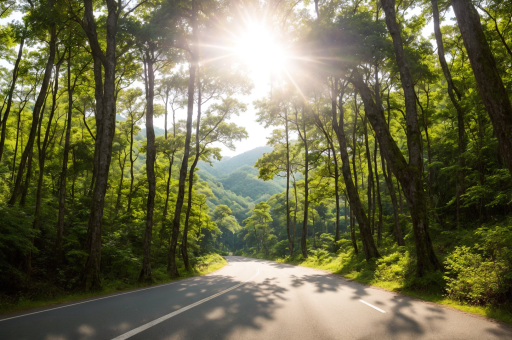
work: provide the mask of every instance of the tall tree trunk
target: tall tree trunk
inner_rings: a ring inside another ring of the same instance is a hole
[[[500,153],[510,172],[512,175],[512,105],[508,94],[497,68],[495,60],[482,28],[479,15],[472,2],[468,0],[451,0],[452,7],[455,13],[458,24],[477,84],[477,88],[492,122],[494,133],[497,138],[499,143]]]
[[[344,227],[346,233],[348,231],[347,218],[347,200],[345,197],[344,202],[345,205],[344,210]]]
[[[151,245],[153,226],[153,217],[156,189],[155,166],[156,153],[155,144],[155,136],[153,124],[154,102],[154,87],[155,81],[153,64],[155,59],[153,51],[148,49],[146,52],[147,77],[146,77],[146,98],[147,102],[146,119],[147,153],[146,162],[146,169],[148,184],[148,191],[146,215],[146,225],[143,244],[143,262],[141,271],[139,277],[139,281],[145,281],[149,282],[152,280],[151,265]]]
[[[0,122],[1,126],[0,139],[0,160],[1,162],[5,142],[7,126],[7,120],[9,116],[14,90],[16,86],[16,82],[17,80],[20,61],[21,61],[25,38],[23,36],[20,43],[18,55],[13,69],[13,74],[11,82],[11,86],[9,90],[6,109]]]
[[[403,236],[399,221],[399,209],[396,195],[392,178],[392,174],[388,163],[387,167],[387,171],[386,168],[385,159],[381,149],[381,162],[383,173],[385,180],[389,193],[393,207],[394,227],[395,240],[399,246],[405,246],[405,242]]]
[[[21,195],[20,204],[21,207],[24,207],[26,203],[26,198],[28,194],[28,190],[29,188],[32,171],[33,157],[33,148],[29,151],[27,169],[25,176],[25,183],[24,183]]]
[[[298,209],[298,198],[296,184],[295,178],[294,176],[293,185],[294,189],[295,207],[294,211],[293,230],[293,235],[294,245],[296,242],[296,221]]]
[[[315,211],[313,207],[312,216],[312,232],[313,242],[313,246],[316,250],[316,242],[315,225],[314,215]]]
[[[291,235],[290,230],[290,213],[289,198],[290,170],[291,172],[290,165],[289,142],[288,110],[285,108],[285,123],[286,145],[286,203],[286,223],[288,243],[290,253],[290,257],[293,257],[294,253],[294,240]]]
[[[68,110],[66,126],[66,131],[63,154],[62,167],[60,179],[59,207],[57,227],[57,236],[56,240],[55,253],[57,264],[62,263],[62,245],[64,225],[65,211],[66,189],[68,162],[68,158],[70,143],[70,135],[72,119],[73,94],[73,90],[71,86],[71,49],[70,47],[67,63],[67,71],[68,103]]]
[[[336,221],[335,240],[335,244],[340,238],[339,222],[340,212],[340,206],[339,201],[340,197],[339,192],[339,177],[340,177],[337,157],[335,148],[333,140],[327,136],[326,137],[333,153],[334,169],[335,192],[336,208]],[[333,77],[331,87],[331,105],[333,117],[336,115],[337,110],[336,110],[338,91],[337,87],[338,81],[337,77]],[[346,220],[345,222],[345,230],[346,228]],[[345,220],[346,218],[346,211],[345,213]]]
[[[394,172],[401,182],[405,191],[412,218],[416,250],[418,276],[422,277],[426,272],[443,269],[434,251],[428,230],[429,222],[423,179],[423,160],[421,134],[418,122],[414,84],[406,60],[399,26],[396,20],[395,5],[395,0],[381,0],[386,17],[386,23],[392,38],[396,59],[399,69],[405,101],[407,130],[407,140],[409,155],[409,165],[405,160],[395,143],[385,125],[382,108],[377,108],[371,97],[366,96],[365,107],[372,102],[374,106],[373,112],[374,128],[382,149]],[[377,133],[377,129],[382,130]]]
[[[335,189],[336,211],[336,223],[335,238],[335,242],[339,241],[340,237],[340,224],[339,220],[340,218],[340,206],[339,202],[340,198],[339,191],[339,175],[340,177],[337,159],[335,149],[333,144],[331,148],[333,152],[334,164],[335,170],[334,168],[335,176]]]
[[[115,75],[117,59],[116,52],[116,34],[119,11],[117,2],[113,0],[106,0],[107,9],[106,28],[106,54],[101,50],[96,31],[92,0],[84,0],[84,16],[86,20],[81,24],[85,25],[84,30],[89,39],[94,62],[95,95],[96,105],[96,127],[97,131],[95,147],[93,176],[95,180],[92,195],[92,202],[88,225],[87,237],[85,250],[88,254],[85,263],[80,282],[82,288],[86,290],[90,287],[96,289],[101,287],[101,257],[102,223],[107,185],[112,152],[112,144],[115,131],[116,101],[116,79]]]
[[[27,197],[32,173],[33,155],[33,149],[32,147],[29,151],[27,169],[27,171],[25,175],[25,181],[22,190],[20,202],[20,206],[24,207],[26,202],[26,197]],[[14,172],[14,163],[15,165],[17,146],[16,144],[14,159],[13,162],[13,174]],[[41,112],[44,112],[46,104],[46,96],[45,99]],[[22,119],[21,118],[21,113],[23,109],[21,109],[18,114],[19,119]],[[19,120],[18,121],[18,130],[19,128]],[[23,108],[25,105],[24,103]],[[18,135],[17,138],[18,140]],[[16,143],[17,144],[17,140]]]
[[[168,111],[168,101],[169,93],[170,92],[166,91],[164,103],[165,107],[164,118],[164,137],[167,141],[167,133]]]
[[[365,144],[368,168],[368,187],[367,191],[368,207],[368,213],[372,216],[371,223],[371,230],[373,236],[375,232],[374,213],[374,204],[372,204],[372,194],[372,190],[374,190],[373,176],[371,156],[369,145],[368,136],[367,117],[366,114],[363,122],[364,130]]]
[[[18,151],[18,147],[20,136],[20,131],[22,131],[20,128],[22,110],[19,110],[17,118],[16,138],[14,152],[12,167],[11,178],[11,182],[15,182],[16,181],[15,174],[16,166],[16,162]]]
[[[376,257],[380,257],[371,233],[369,222],[358,193],[356,186],[352,180],[349,157],[347,149],[347,145],[344,128],[344,112],[343,103],[344,87],[342,84],[341,92],[339,98],[339,119],[337,116],[337,111],[335,103],[333,103],[332,112],[332,121],[333,127],[337,136],[340,150],[340,154],[342,162],[342,172],[345,183],[351,211],[355,216],[359,224],[360,234],[363,244],[363,249],[367,260]],[[357,245],[354,241],[354,249],[357,254]],[[352,227],[352,234],[354,228]]]
[[[33,109],[32,124],[26,145],[21,158],[14,186],[11,197],[8,203],[11,207],[14,205],[18,196],[26,164],[30,151],[33,146],[35,138],[40,117],[42,113],[41,109],[44,103],[51,76],[55,58],[56,50],[56,24],[51,25],[50,32],[49,54],[41,87]],[[50,8],[53,9],[53,2],[50,1]]]
[[[357,93],[358,92],[354,91],[354,119],[352,137],[352,164],[354,176],[355,190],[358,191],[357,171],[356,164],[357,145],[356,142],[357,141],[356,136],[357,127],[358,113],[357,97]]]
[[[131,214],[131,206],[133,189],[134,181],[134,163],[137,159],[134,160],[133,156],[133,152],[134,130],[134,120],[132,115],[130,125],[131,123],[130,130],[130,146],[129,150],[130,156],[130,187],[128,196],[128,200],[127,213]]]
[[[309,170],[308,145],[306,129],[306,125],[305,108],[303,104],[302,109],[302,121],[303,129],[302,133],[299,126],[297,122],[297,128],[299,135],[302,140],[304,144],[305,154],[305,172],[304,181],[305,179],[304,209],[303,224],[301,238],[301,249],[304,260],[308,257],[307,250],[307,241],[306,243],[307,235],[307,231],[309,203],[308,199],[309,191],[308,179],[309,174]]]
[[[382,232],[383,224],[382,217],[383,219],[382,208],[381,196],[380,189],[380,184],[378,170],[377,156],[378,150],[378,144],[376,138],[375,140],[374,158],[375,170],[376,194],[377,194],[377,202],[379,210],[378,222],[377,231],[377,235],[378,241],[381,241],[382,237]]]
[[[382,107],[377,107],[374,101],[372,92],[365,83],[362,77],[356,68],[354,68],[351,80],[360,93],[363,99],[369,120],[372,125],[380,145],[382,154],[384,155],[392,170],[405,189],[405,193],[411,213],[416,248],[417,264],[417,272],[419,277],[423,276],[426,272],[442,269],[441,265],[437,258],[433,249],[431,239],[428,230],[428,224],[427,201],[423,185],[421,145],[417,145],[421,143],[417,122],[408,122],[408,129],[415,132],[408,132],[409,157],[410,163],[408,164],[396,143],[393,139],[385,122]],[[412,115],[415,119],[414,114],[408,115],[409,120]],[[414,100],[414,109],[416,104]]]
[[[41,115],[38,130],[38,139],[37,143],[38,149],[38,155],[39,171],[36,195],[36,201],[33,224],[33,230],[38,231],[40,227],[40,215],[42,196],[42,187],[44,176],[44,168],[46,157],[46,152],[48,145],[49,134],[50,134],[53,117],[55,113],[57,97],[60,64],[56,64],[55,75],[54,88],[52,96],[52,105],[47,126],[42,145],[41,144],[41,131],[43,123],[43,115]],[[27,274],[31,272],[31,251],[27,253],[26,263]],[[30,240],[34,245],[34,237]]]
[[[352,208],[350,207],[349,206],[350,212],[350,227],[351,239],[354,251],[357,256],[359,252],[356,239],[355,232],[355,226],[354,213]]]
[[[122,161],[121,160],[121,153],[119,153],[118,160],[119,164],[120,172],[121,173],[117,192],[117,195],[115,208],[116,216],[118,215],[120,209],[122,190],[122,188],[124,180],[124,172],[126,161],[127,154],[124,151],[124,157]]]
[[[179,276],[177,268],[175,256],[176,252],[177,241],[179,233],[181,213],[184,200],[186,179],[188,166],[188,159],[190,152],[190,144],[192,128],[194,97],[195,76],[198,65],[198,55],[197,46],[195,46],[194,50],[191,54],[192,59],[190,65],[190,72],[188,86],[188,100],[187,111],[186,134],[184,151],[182,164],[181,164],[175,212],[174,216],[171,243],[169,251],[170,277],[174,278]],[[198,31],[197,14],[198,6],[195,0],[192,0],[192,25],[193,35],[197,37]]]
[[[195,146],[195,156],[193,162],[189,171],[188,194],[187,208],[186,210],[185,223],[182,240],[182,255],[184,262],[185,270],[190,271],[191,269],[188,256],[188,233],[190,214],[192,206],[193,184],[194,174],[195,168],[199,160],[200,154],[200,122],[201,118],[202,88],[200,75],[200,71],[198,68],[197,73],[198,101],[197,118],[196,123]]]
[[[439,60],[448,86],[448,93],[451,101],[457,112],[458,140],[458,164],[459,168],[457,171],[456,198],[457,220],[457,226],[460,222],[460,196],[464,193],[465,171],[464,172],[465,162],[464,153],[466,148],[465,137],[464,118],[465,114],[459,102],[461,99],[461,95],[455,86],[445,57],[443,40],[440,23],[438,4],[437,0],[431,0],[433,15],[434,29]]]

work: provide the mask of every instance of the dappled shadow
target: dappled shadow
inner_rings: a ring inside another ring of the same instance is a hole
[[[0,336],[1,340],[46,339],[111,339],[206,298],[214,297],[130,337],[130,339],[180,339],[184,340],[201,339],[245,339],[281,338],[392,339],[409,339],[424,338],[447,339],[457,338],[470,339],[512,339],[512,328],[500,326],[454,311],[356,283],[318,270],[261,260],[238,257],[227,257],[231,265],[218,272],[136,292],[12,320],[0,324]],[[382,309],[385,313],[375,310],[371,306]],[[240,286],[248,278],[254,278]],[[472,326],[476,331],[468,331]]]
[[[238,338],[237,334],[248,332],[256,333],[264,328],[268,321],[275,320],[275,311],[283,306],[286,299],[284,295],[288,290],[276,282],[277,278],[266,278],[261,282],[256,283],[251,281],[240,287],[218,297],[211,301],[195,307],[193,311],[180,314],[168,321],[155,326],[130,339],[210,339]]]
[[[0,339],[5,340],[42,339],[111,339],[125,332],[140,326],[153,320],[239,284],[240,280],[227,275],[214,274],[206,276],[189,278],[164,285],[151,287],[133,292],[122,293],[118,295],[69,306],[61,306],[57,309],[0,322]],[[261,292],[254,288],[253,299],[265,299],[257,303],[257,310],[261,310],[261,315],[268,318],[271,313],[267,310],[275,299],[279,299],[284,289],[275,285],[268,281]],[[244,292],[248,288],[244,286],[220,296],[224,299],[231,299],[235,303],[234,292],[240,293],[243,288]],[[251,267],[249,274],[253,275],[255,270]],[[225,300],[228,305],[232,303]],[[232,304],[229,308],[235,308]]]

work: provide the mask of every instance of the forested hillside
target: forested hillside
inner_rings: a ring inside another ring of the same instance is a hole
[[[0,303],[13,306],[24,300],[54,298],[70,292],[101,291],[104,287],[125,288],[194,274],[229,251],[242,255],[325,267],[363,282],[435,296],[470,305],[512,312],[512,31],[510,2],[493,0],[409,1],[382,0],[270,1],[165,0],[117,1],[8,0],[0,2],[0,109]],[[248,130],[256,121],[270,131],[268,145],[222,161],[221,146],[232,150],[249,136]],[[252,103],[247,102],[259,72],[268,74],[267,94]],[[231,118],[244,113],[248,126],[236,125]],[[164,118],[163,129],[153,126],[157,117]]]
[[[227,190],[231,191],[237,195],[249,199],[255,203],[269,199],[273,195],[278,193],[285,189],[285,178],[277,176],[270,181],[264,181],[258,177],[258,171],[254,166],[257,160],[267,153],[273,152],[271,147],[259,147],[254,149],[232,157],[218,161],[213,161],[211,165],[204,162],[199,162],[198,167],[202,171],[198,174],[203,178],[202,174],[206,172],[217,180]],[[205,175],[207,178],[211,176]]]

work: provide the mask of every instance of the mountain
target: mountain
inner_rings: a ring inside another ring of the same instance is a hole
[[[165,134],[165,130],[162,128],[161,128],[154,126],[155,137],[160,136],[161,136]],[[139,131],[139,135],[146,137],[146,128],[142,128],[140,132]]]
[[[285,188],[285,179],[277,178],[271,181],[264,181],[258,178],[258,169],[253,166],[259,158],[264,154],[272,151],[271,147],[263,146],[251,150],[230,158],[224,158],[220,161],[213,162],[212,166],[204,162],[199,162],[197,167],[199,168],[198,174],[200,178],[208,183],[213,192],[216,197],[209,201],[212,206],[220,204],[228,205],[239,222],[246,218],[249,211],[258,202],[265,201],[273,195],[282,192]]]
[[[216,177],[221,177],[227,175],[236,170],[246,165],[253,167],[257,160],[262,157],[264,153],[268,153],[274,150],[270,147],[266,146],[261,146],[232,157],[225,157],[220,161],[213,162],[213,167],[206,163],[202,162],[198,163],[198,168],[207,171]]]

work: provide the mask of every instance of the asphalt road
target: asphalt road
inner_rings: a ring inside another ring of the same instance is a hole
[[[44,339],[49,340],[86,339],[244,339],[295,339],[512,339],[512,328],[504,325],[457,311],[344,280],[319,270],[239,257],[227,257],[230,263],[220,270],[205,276],[191,278],[159,286],[91,300],[29,311],[0,317],[0,340]]]

